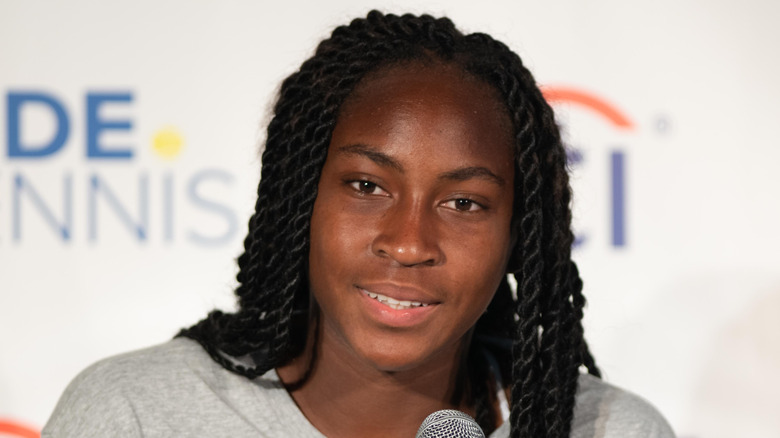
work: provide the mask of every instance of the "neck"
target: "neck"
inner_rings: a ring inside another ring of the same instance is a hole
[[[296,382],[308,373],[308,377],[303,384],[292,389],[291,395],[303,413],[316,428],[326,436],[353,437],[412,437],[426,416],[439,409],[458,409],[474,416],[473,408],[462,403],[453,404],[452,399],[457,385],[461,351],[449,352],[447,357],[439,357],[407,370],[397,371],[384,371],[362,361],[341,343],[324,334],[318,337],[314,329],[310,334],[304,353],[288,364],[276,370],[285,384]]]

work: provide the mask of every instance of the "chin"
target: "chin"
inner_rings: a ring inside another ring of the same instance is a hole
[[[456,346],[446,347],[448,346],[423,348],[420,342],[407,342],[394,345],[390,343],[383,345],[373,345],[370,350],[356,351],[358,355],[363,357],[374,369],[386,373],[394,373],[414,371],[425,372],[430,370],[448,366],[453,363],[459,363],[457,359],[453,361],[453,356],[457,357],[460,349]]]

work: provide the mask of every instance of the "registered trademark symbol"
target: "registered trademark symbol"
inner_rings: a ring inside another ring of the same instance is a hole
[[[672,128],[671,120],[665,115],[660,115],[655,118],[653,122],[653,127],[656,133],[660,135],[667,135],[671,132]]]

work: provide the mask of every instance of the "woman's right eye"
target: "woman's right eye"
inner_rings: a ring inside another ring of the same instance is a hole
[[[353,181],[350,181],[349,184],[353,189],[361,194],[370,195],[387,195],[387,193],[380,187],[376,184],[370,181],[364,180],[357,180]]]

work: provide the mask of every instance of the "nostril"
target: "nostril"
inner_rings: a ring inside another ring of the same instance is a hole
[[[377,255],[391,260],[401,266],[418,266],[435,265],[443,257],[438,243],[435,217],[432,212],[426,211],[422,203],[407,198],[406,202],[399,202],[386,212],[382,220],[378,225],[377,234],[372,244],[372,251]]]
[[[381,235],[374,242],[374,253],[381,257],[389,259],[402,266],[435,265],[438,260],[442,258],[438,245],[434,241],[427,239],[393,239],[387,235]]]

